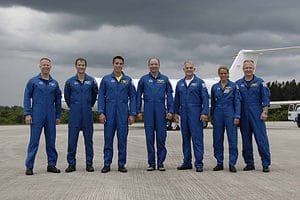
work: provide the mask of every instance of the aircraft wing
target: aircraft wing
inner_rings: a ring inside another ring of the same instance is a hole
[[[263,53],[272,52],[280,52],[294,50],[299,50],[300,48],[300,46],[292,46],[294,47],[290,47],[276,48],[270,49],[250,50],[240,50],[234,60],[231,66],[229,71],[230,76],[230,80],[235,81],[239,79],[244,76],[244,74],[242,68],[244,59],[245,60],[252,60],[254,63],[255,68],[256,66],[259,55],[262,55]]]
[[[270,104],[270,109],[274,109],[279,108],[283,105],[296,104],[300,104],[300,100],[291,100],[287,101],[271,101]]]

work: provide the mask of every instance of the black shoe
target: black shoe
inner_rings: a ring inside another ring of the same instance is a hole
[[[94,169],[92,165],[87,165],[86,167],[86,171],[89,172],[94,172]]]
[[[149,165],[147,169],[147,171],[154,171],[155,169],[155,165]]]
[[[202,167],[198,167],[197,169],[196,167],[196,172],[203,172],[203,168]]]
[[[223,165],[216,165],[213,169],[213,171],[219,171],[224,170],[224,169]]]
[[[105,166],[101,169],[101,173],[106,173],[110,171],[110,169],[111,171],[110,166]]]
[[[177,167],[177,170],[183,170],[192,169],[192,167],[193,166],[189,165],[182,164],[181,166]]]
[[[66,173],[70,173],[71,172],[76,171],[76,166],[74,165],[69,165],[65,170]]]
[[[229,167],[229,171],[235,173],[237,172],[236,168],[234,167],[236,166],[230,165]]]
[[[243,168],[243,171],[248,171],[255,170],[255,166],[253,165],[245,165],[247,166]]]
[[[161,171],[166,171],[165,167],[162,165],[160,166],[158,166],[158,170]]]
[[[270,170],[268,166],[263,166],[263,170],[262,171],[267,173],[271,171]]]
[[[118,169],[119,172],[126,173],[127,171],[128,170],[124,167],[126,166],[119,166]]]
[[[25,174],[28,175],[33,175],[33,169],[31,168],[27,168]]]
[[[60,173],[60,169],[56,168],[56,166],[48,166],[47,168],[47,172],[56,173]]]

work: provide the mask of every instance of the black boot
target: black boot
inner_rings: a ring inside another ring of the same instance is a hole
[[[213,171],[220,171],[224,169],[223,165],[216,165],[213,169]]]
[[[127,170],[125,166],[119,166],[118,168],[118,172],[119,171],[123,173],[126,173],[127,171]]]
[[[76,166],[74,165],[69,165],[65,170],[66,173],[70,173],[71,172],[76,171]]]
[[[147,171],[154,171],[155,169],[155,165],[149,165],[147,169]]]
[[[192,169],[192,165],[189,165],[184,164],[180,165],[178,168],[177,166],[177,170],[183,170]]]
[[[262,171],[267,173],[271,171],[270,170],[268,166],[263,166],[263,170]]]
[[[255,170],[255,166],[253,165],[246,165],[246,167],[244,167],[243,171],[248,171]]]
[[[87,165],[86,167],[86,171],[89,172],[94,172],[94,169],[92,165]]]
[[[33,169],[31,168],[27,168],[25,174],[28,175],[33,175]]]
[[[229,167],[229,171],[235,173],[237,172],[236,168],[234,167],[236,166],[230,165]]]
[[[110,169],[111,171],[110,166],[104,166],[101,171],[101,173],[106,173],[110,171]]]
[[[47,172],[56,173],[60,173],[60,169],[56,168],[56,166],[48,166],[47,168]]]

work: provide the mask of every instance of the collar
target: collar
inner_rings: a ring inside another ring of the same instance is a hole
[[[156,78],[153,76],[151,72],[149,72],[149,76],[153,78],[153,79],[157,79],[161,77],[161,73],[159,71]]]
[[[114,72],[113,72],[109,75],[113,78],[115,78]],[[122,70],[122,80],[123,78],[124,76],[125,78],[125,74]]]
[[[42,78],[41,73],[39,73],[38,77],[39,79],[48,81],[52,81],[54,79],[50,76],[52,75],[49,75],[49,80],[43,79],[43,76]]]
[[[247,81],[245,80],[245,76],[243,77],[243,81],[246,82],[254,82],[258,79],[257,78],[254,74],[253,77],[253,79],[249,81]]]
[[[190,82],[194,80],[196,76],[195,73],[192,78],[188,80],[187,80],[185,76],[184,81],[190,81]]]
[[[86,81],[87,79],[87,74],[85,73],[83,81]],[[78,77],[78,74],[75,75],[76,80],[80,81]]]

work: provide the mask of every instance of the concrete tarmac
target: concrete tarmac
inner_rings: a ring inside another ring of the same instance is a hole
[[[80,134],[77,152],[77,171],[70,173],[64,173],[67,163],[66,159],[67,151],[67,125],[57,125],[57,140],[56,145],[59,157],[57,167],[61,169],[62,173],[58,174],[46,173],[47,162],[45,148],[44,136],[41,137],[39,149],[36,159],[33,176],[26,176],[24,164],[29,137],[29,126],[0,126],[0,200],[10,199],[14,200],[21,199],[43,200],[50,199],[75,199],[134,200],[152,199],[157,200],[161,199],[168,200],[175,199],[204,200],[265,199],[300,199],[300,130],[293,122],[268,122],[267,125],[272,157],[271,173],[263,173],[255,142],[254,146],[256,170],[246,172],[242,171],[244,165],[241,155],[241,143],[239,134],[239,157],[237,165],[238,173],[230,173],[228,169],[228,147],[225,139],[224,158],[225,170],[216,172],[211,169],[217,164],[213,156],[212,141],[212,128],[204,129],[205,141],[204,172],[200,173],[195,172],[195,169],[182,171],[175,169],[182,163],[181,136],[180,131],[168,131],[167,144],[168,153],[165,164],[166,172],[157,171],[147,172],[147,157],[144,130],[142,124],[136,124],[130,127],[128,140],[127,168],[129,173],[121,173],[117,171],[117,151],[116,144],[111,172],[104,174],[100,173],[103,163],[103,125],[95,124],[94,141],[94,162],[95,172],[85,172],[85,156],[82,133]]]

